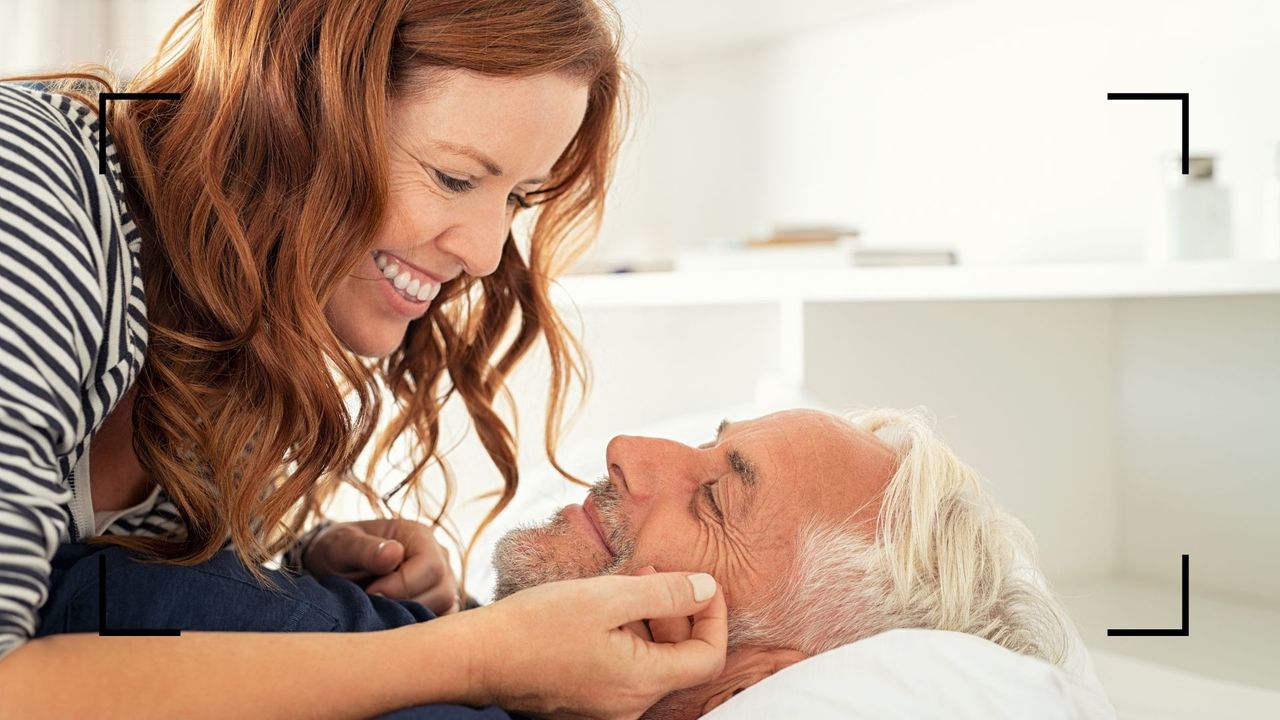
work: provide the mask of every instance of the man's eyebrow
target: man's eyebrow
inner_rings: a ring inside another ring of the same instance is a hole
[[[758,478],[755,465],[736,449],[731,447],[727,452],[727,457],[734,473],[738,475],[748,487],[756,486]],[[721,421],[716,430],[716,441],[718,442],[730,423],[727,418]]]
[[[488,173],[496,177],[503,177],[504,171],[498,164],[475,148],[465,145],[439,140],[430,140],[430,144],[449,152],[466,156],[481,164]],[[527,179],[519,184],[541,184],[546,182],[546,177]]]
[[[727,454],[732,470],[741,477],[745,485],[749,487],[754,487],[757,482],[757,474],[754,464],[749,461],[737,450],[731,448]]]
[[[715,435],[716,442],[720,437],[731,422],[726,418],[721,421],[717,427]]]

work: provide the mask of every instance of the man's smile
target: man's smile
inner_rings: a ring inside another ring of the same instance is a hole
[[[612,558],[616,554],[610,546],[608,539],[608,535],[598,509],[595,504],[594,495],[589,495],[582,505],[585,514],[600,539],[602,544]]]

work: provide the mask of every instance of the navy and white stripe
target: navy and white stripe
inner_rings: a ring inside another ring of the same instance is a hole
[[[140,238],[121,197],[119,162],[112,151],[106,174],[96,172],[97,115],[78,101],[19,85],[0,83],[0,657],[15,648],[36,631],[37,613],[47,598],[51,558],[61,542],[80,541],[94,534],[88,492],[77,493],[73,469],[84,454],[90,437],[136,377],[144,359],[147,336],[144,296],[138,260]]]
[[[136,379],[145,358],[147,342],[145,299],[139,261],[141,238],[122,197],[120,164],[113,144],[107,139],[107,172],[98,174],[97,149],[99,126],[97,114],[78,101],[22,84],[0,83],[0,659],[35,634],[39,610],[47,599],[52,557],[61,542],[81,542],[96,535],[186,536],[179,511],[159,487],[143,502],[121,513],[94,513],[86,474],[89,440]],[[280,566],[299,571],[307,542],[331,522],[321,522],[282,555]]]

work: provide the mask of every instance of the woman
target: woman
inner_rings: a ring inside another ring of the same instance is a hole
[[[509,502],[517,486],[515,439],[493,407],[506,375],[540,337],[552,358],[547,451],[551,458],[564,395],[579,372],[569,338],[548,300],[547,285],[597,229],[622,123],[625,68],[607,18],[592,0],[204,0],[185,15],[128,91],[178,95],[111,102],[103,136],[92,98],[64,87],[0,84],[0,162],[6,185],[0,215],[0,618],[0,715],[16,717],[91,715],[261,717],[364,717],[422,703],[494,704],[535,713],[634,717],[667,692],[712,678],[724,664],[724,601],[706,576],[665,573],[550,584],[467,613],[430,526],[395,518],[303,529],[341,482],[374,499],[374,483],[352,472],[380,417],[383,385],[402,409],[373,448],[380,457],[406,432],[424,449],[404,484],[413,489],[437,451],[440,404],[457,393],[506,484],[485,525]],[[158,586],[193,594],[246,586],[236,572],[278,590],[280,575],[261,566],[282,551],[310,594],[332,589],[322,602],[285,593],[287,623],[255,601],[219,602],[211,619],[180,603],[181,637],[100,637],[74,621],[95,582],[85,555],[100,552],[129,598],[111,613],[171,610]],[[692,616],[691,640],[651,643],[640,619]],[[525,247],[510,232],[514,214],[538,205]],[[380,630],[376,632],[195,632],[191,629]],[[359,599],[341,595],[334,572],[363,583]],[[373,621],[307,625],[301,610],[326,620],[356,615]],[[363,609],[316,608],[343,596]],[[154,564],[126,563],[125,551]]]

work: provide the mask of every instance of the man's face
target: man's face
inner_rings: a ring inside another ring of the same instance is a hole
[[[516,530],[503,537],[495,551],[499,597],[542,582],[612,573],[630,573],[649,564],[660,571],[709,572],[722,584],[730,608],[750,606],[792,567],[800,525],[814,519],[840,525],[862,524],[870,533],[879,511],[880,497],[895,468],[894,453],[870,433],[837,416],[813,410],[789,410],[746,421],[723,423],[715,439],[696,447],[662,439],[618,435],[609,443],[606,454],[608,477],[595,485],[584,504],[564,507],[546,525]]]

